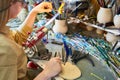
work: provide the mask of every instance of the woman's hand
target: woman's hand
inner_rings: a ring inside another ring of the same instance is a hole
[[[52,77],[56,76],[61,70],[62,69],[61,66],[61,61],[59,57],[54,57],[56,58],[53,58],[46,64],[44,70],[33,80],[47,80]]]
[[[56,58],[52,58],[46,65],[46,66],[44,70],[45,73],[49,75],[49,77],[52,77],[58,74],[61,70],[61,61],[59,57],[54,57]]]
[[[32,11],[36,12],[37,13],[50,12],[52,11],[52,3],[48,2],[43,2],[41,3],[32,9]]]

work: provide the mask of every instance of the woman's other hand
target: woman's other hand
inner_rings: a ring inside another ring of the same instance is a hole
[[[46,65],[46,66],[44,70],[45,73],[49,75],[49,77],[52,77],[58,74],[61,70],[61,61],[59,57],[54,57],[56,58],[52,58]]]
[[[32,11],[36,12],[37,13],[50,12],[52,11],[52,3],[50,2],[43,2],[41,3],[32,9]]]
[[[61,65],[61,61],[59,57],[54,57],[56,58],[53,58],[49,61],[48,62],[45,66],[44,70],[33,80],[48,80],[48,79],[53,77],[57,75],[58,73],[59,75],[59,71],[60,72],[62,68]]]

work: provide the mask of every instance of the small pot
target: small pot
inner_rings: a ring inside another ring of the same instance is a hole
[[[57,20],[56,18],[55,23],[55,25],[53,27],[53,31],[56,33],[60,33],[65,34],[68,30],[67,24],[66,20]]]
[[[112,22],[113,18],[113,17],[112,9],[110,8],[104,8],[100,7],[100,8],[97,15],[97,20],[99,23],[103,23],[103,24],[107,23]]]

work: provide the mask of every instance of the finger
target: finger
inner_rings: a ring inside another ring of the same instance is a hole
[[[61,58],[59,57],[54,57],[56,58],[54,59],[61,60]]]
[[[43,9],[50,10],[52,10],[52,7],[47,5],[48,6],[44,6]]]
[[[47,12],[51,12],[53,10],[50,9],[48,9],[43,11]]]
[[[50,59],[52,60],[50,61],[54,61],[61,62],[61,59],[59,57],[55,57]]]
[[[51,60],[60,60],[61,61],[60,57],[53,57],[55,58],[51,58]]]
[[[41,4],[41,6],[46,7],[51,9],[52,8],[52,4],[50,3],[45,3]]]
[[[59,63],[61,64],[61,59],[59,58],[54,59]]]
[[[61,61],[59,60],[54,60],[58,63],[61,64]]]

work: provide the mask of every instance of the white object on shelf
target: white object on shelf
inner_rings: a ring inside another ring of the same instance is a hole
[[[114,35],[110,33],[107,33],[106,36],[106,40],[109,42],[114,43],[120,39],[120,37]]]
[[[120,15],[116,15],[115,14],[114,19],[113,21],[116,28],[120,28]]]

